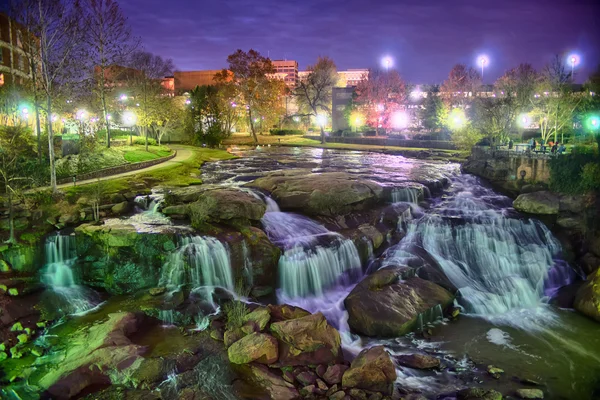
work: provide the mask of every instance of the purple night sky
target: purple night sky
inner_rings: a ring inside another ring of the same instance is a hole
[[[394,58],[395,66],[407,81],[418,83],[440,83],[455,63],[464,63],[476,67],[476,56],[484,52],[491,61],[485,71],[485,82],[490,83],[507,69],[527,61],[539,69],[556,54],[575,51],[581,55],[581,64],[577,67],[576,80],[581,83],[600,63],[600,2],[592,0],[373,0],[353,0],[343,1],[321,0],[280,1],[272,0],[253,1],[243,0],[120,0],[121,5],[131,24],[136,35],[140,36],[146,49],[162,56],[172,58],[179,70],[219,69],[226,66],[226,56],[239,48],[246,50],[253,48],[274,59],[296,59],[302,69],[314,62],[318,55],[327,55],[333,58],[339,69],[372,67],[378,65],[382,56],[388,54]]]

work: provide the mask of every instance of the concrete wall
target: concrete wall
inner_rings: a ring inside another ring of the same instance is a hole
[[[326,138],[327,143],[341,143],[365,145],[393,146],[415,148],[457,150],[455,146],[452,142],[447,141],[429,140],[400,139],[396,138],[374,137],[333,137],[331,136]],[[320,137],[316,136],[305,136],[306,138],[320,140]]]
[[[523,179],[527,182],[541,182],[548,183],[550,179],[550,170],[549,161],[554,156],[546,154],[526,153],[517,153],[513,151],[493,151],[488,148],[482,147],[474,147],[470,159],[465,165],[466,170],[475,174],[497,182],[512,182]],[[520,177],[523,170],[525,173],[524,178]]]

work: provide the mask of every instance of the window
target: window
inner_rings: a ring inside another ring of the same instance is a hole
[[[0,74],[0,86],[3,86],[4,84],[4,74]]]
[[[22,48],[23,46],[22,41],[22,32],[19,30],[17,30],[17,46]]]
[[[25,67],[24,58],[23,56],[18,56],[18,67],[21,71],[25,71]]]

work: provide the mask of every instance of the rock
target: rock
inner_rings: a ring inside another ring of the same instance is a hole
[[[2,273],[11,272],[11,268],[9,264],[4,260],[0,260],[0,273]]]
[[[334,362],[342,356],[341,349],[341,339],[338,331],[330,325],[328,323],[322,313],[305,316],[305,317],[272,323],[270,329],[273,335],[278,339],[280,344],[279,363],[283,366],[310,365]]]
[[[276,362],[278,358],[278,344],[276,339],[270,335],[258,333],[252,333],[233,343],[228,349],[228,356],[231,363],[238,364],[246,364],[255,361],[262,364],[270,364]]]
[[[396,337],[410,332],[415,326],[420,314],[440,305],[443,309],[451,304],[454,298],[452,294],[440,286],[417,277],[404,277],[413,270],[405,267],[390,267],[379,270],[368,276],[355,287],[345,300],[345,305],[349,315],[348,323],[354,331],[368,336],[385,337]]]
[[[494,377],[494,378],[499,379],[500,375],[504,373],[504,370],[493,366],[494,365],[488,365],[487,368],[487,372]]]
[[[176,205],[165,207],[161,210],[162,213],[167,216],[172,216],[176,215],[181,216],[187,216],[188,212],[188,207],[189,206],[181,204],[183,205]]]
[[[65,214],[60,216],[58,222],[64,226],[65,225],[73,225],[78,223],[80,219],[80,215],[77,213],[72,213],[70,214]]]
[[[409,355],[401,355],[394,358],[400,365],[416,369],[427,369],[438,368],[440,365],[440,361],[438,358],[422,354],[411,354]]]
[[[329,396],[329,400],[342,400],[346,398],[346,395],[344,391],[338,391]]]
[[[368,397],[368,400],[381,400],[383,399],[383,395],[380,393],[377,392],[372,394]]]
[[[516,210],[531,214],[540,214],[547,215],[558,214],[559,208],[559,197],[551,192],[547,191],[539,191],[520,195],[513,201],[513,206]]]
[[[325,395],[326,396],[328,397],[332,395],[340,390],[339,386],[336,384],[335,384],[329,388]]]
[[[127,336],[136,332],[139,327],[142,316],[131,313],[117,313],[109,315],[107,321],[76,332],[68,340],[69,346],[64,358],[57,367],[48,371],[39,381],[38,385],[56,399],[65,399],[74,397],[87,387],[94,385],[103,385],[109,380],[108,373],[112,371],[120,372],[135,364],[146,350],[144,346],[134,345]]]
[[[557,225],[563,228],[568,229],[576,229],[580,228],[583,229],[584,227],[584,221],[583,221],[579,218],[570,216],[566,216],[559,214],[559,215],[556,221]]]
[[[358,178],[354,175],[342,172],[311,173],[310,170],[286,170],[271,173],[248,184],[248,186],[259,188],[270,192],[272,197],[276,200],[282,209],[294,211],[300,211],[305,214],[331,216],[347,214],[351,211],[365,209],[377,203],[385,201],[383,187],[374,181]]]
[[[245,333],[240,329],[236,329],[234,330],[229,330],[225,331],[224,336],[224,343],[227,348],[245,336]]]
[[[323,391],[327,391],[329,388],[326,383],[322,380],[317,378],[316,381],[317,388]]]
[[[309,312],[301,308],[285,304],[281,305],[272,305],[268,305],[270,313],[272,322],[277,322],[290,320],[300,318],[311,315]]]
[[[326,372],[328,367],[327,365],[323,364],[319,364],[315,369],[316,374],[320,377],[322,378]]]
[[[127,201],[123,201],[119,203],[118,203],[113,206],[112,205],[111,212],[115,215],[121,215],[126,213],[129,211],[130,207],[129,203]]]
[[[381,392],[391,396],[394,381],[396,380],[396,372],[395,367],[389,355],[383,346],[376,346],[361,351],[357,357],[352,361],[350,368],[343,374],[342,383],[343,387],[358,388],[368,390]]]
[[[295,378],[292,372],[288,371],[283,371],[282,376],[284,380],[290,383],[294,383],[295,382]]]
[[[255,310],[251,312],[244,317],[244,322],[251,322],[255,323],[259,331],[263,331],[267,326],[271,318],[269,308],[265,307],[260,307]]]
[[[149,294],[152,296],[157,296],[165,293],[166,291],[166,287],[155,287],[157,288],[153,288],[149,289]]]
[[[578,264],[582,267],[584,274],[588,275],[600,268],[600,257],[595,256],[592,252],[588,252],[581,257],[578,261]]]
[[[578,291],[575,300],[574,306],[576,310],[585,315],[600,322],[600,269],[598,269],[588,276],[586,282]]]
[[[285,381],[284,379],[273,372],[266,366],[258,364],[247,364],[237,370],[246,381],[255,385],[269,395],[271,399],[286,400],[297,400],[300,396],[298,390],[290,383]]]
[[[353,388],[349,390],[349,394],[353,399],[360,400],[367,400],[367,394],[362,390],[354,388]]]
[[[524,389],[518,389],[516,392],[517,397],[523,399],[542,399],[544,398],[544,394],[542,390],[538,389],[528,389],[522,388]]]
[[[313,372],[309,371],[305,371],[300,373],[296,376],[296,380],[302,384],[304,386],[312,385],[316,383],[317,377]]]
[[[210,332],[210,337],[215,340],[220,341],[224,341],[224,334],[222,330],[218,329],[212,329]]]
[[[480,388],[469,388],[461,390],[457,393],[457,399],[460,400],[502,400],[503,397],[502,394],[494,390],[488,390]]]
[[[323,376],[323,379],[330,385],[334,384],[338,384],[342,382],[342,378],[345,372],[349,367],[343,364],[336,364],[329,366]]]

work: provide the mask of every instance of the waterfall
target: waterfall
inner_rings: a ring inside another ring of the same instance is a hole
[[[423,193],[421,188],[409,187],[394,187],[391,192],[391,198],[393,203],[403,202],[407,202],[413,204],[418,204],[421,198],[423,197]]]
[[[45,245],[45,259],[46,263],[43,270],[42,281],[56,295],[57,307],[66,314],[75,314],[83,312],[93,308],[95,304],[93,292],[77,284],[75,276],[72,268],[77,260],[77,256],[74,236],[56,234],[47,238]]]
[[[229,252],[225,245],[213,237],[190,236],[192,237],[181,237],[179,247],[171,253],[168,260],[163,267],[159,285],[167,287],[169,294],[166,299],[175,307],[179,305],[175,299],[177,294],[184,289],[190,289],[189,300],[197,305],[204,316],[213,313],[219,309],[216,298],[217,289],[222,288],[230,292],[234,292],[234,285]],[[173,323],[173,312],[169,310],[160,315],[169,323]]]
[[[283,295],[291,297],[305,297],[311,295],[322,295],[325,290],[340,284],[347,284],[359,275],[361,270],[361,264],[357,249],[352,241],[334,232],[329,231],[323,226],[308,218],[295,214],[276,211],[268,211],[261,220],[266,232],[271,241],[284,250],[279,262],[280,286]],[[276,205],[270,205],[271,209],[277,209]]]
[[[160,193],[151,193],[153,194],[142,196],[137,196],[134,200],[137,213],[129,218],[128,219],[129,222],[150,225],[170,225],[171,223],[170,219],[162,214],[159,210],[164,200],[164,194]]]
[[[522,219],[510,207],[510,200],[481,186],[474,177],[464,176],[456,179],[453,185],[453,196],[449,196],[434,208],[431,213],[411,223],[406,237],[394,248],[388,250],[383,266],[397,264],[409,265],[413,259],[425,256],[436,264],[459,290],[459,300],[468,312],[483,315],[498,315],[516,309],[537,307],[543,301],[548,273],[561,260],[556,260],[560,247],[547,228],[537,220]]]

